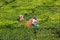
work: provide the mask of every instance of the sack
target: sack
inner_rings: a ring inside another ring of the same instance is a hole
[[[25,27],[30,27],[32,24],[32,19],[31,19],[28,21],[27,22],[25,25]]]

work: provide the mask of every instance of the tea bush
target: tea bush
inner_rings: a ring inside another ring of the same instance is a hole
[[[0,40],[60,40],[60,0],[0,0]],[[36,31],[33,26],[32,26],[28,28],[24,28],[25,23],[31,18],[34,16],[32,15],[36,15],[39,26]],[[17,22],[17,20],[19,16],[20,15],[22,15],[20,14],[24,15],[25,20],[22,22]]]

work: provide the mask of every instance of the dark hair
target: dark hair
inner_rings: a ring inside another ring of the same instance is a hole
[[[34,17],[32,18],[36,20],[37,19],[35,15]]]

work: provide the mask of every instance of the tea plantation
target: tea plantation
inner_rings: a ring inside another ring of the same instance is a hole
[[[60,40],[60,0],[0,0],[0,40]],[[39,26],[37,30],[35,30],[33,26],[32,26],[28,28],[24,28],[25,23],[31,18],[33,17],[34,14],[37,18],[37,19]],[[24,15],[24,19],[25,17],[24,21],[16,23],[17,19],[18,18],[20,14]]]

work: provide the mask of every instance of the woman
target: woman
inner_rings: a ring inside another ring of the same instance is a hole
[[[24,20],[24,16],[22,15],[21,14],[17,20],[19,21],[23,21]]]
[[[38,26],[37,20],[35,15],[32,19],[32,24],[34,27],[35,28],[39,27]]]

